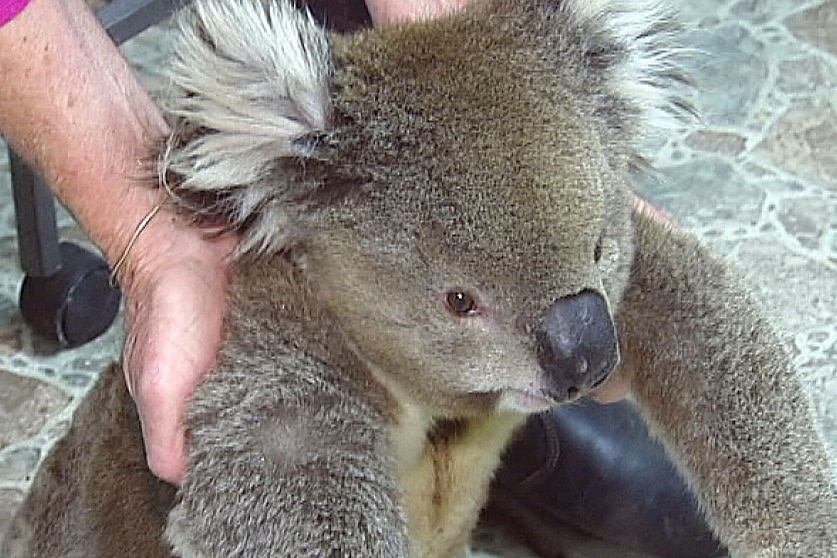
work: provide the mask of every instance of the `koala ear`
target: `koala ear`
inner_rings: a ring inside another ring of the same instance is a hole
[[[163,108],[172,119],[173,132],[163,154],[161,174],[174,199],[199,220],[221,222],[244,233],[238,252],[278,250],[285,246],[291,235],[293,200],[300,198],[303,182],[293,173],[276,172],[277,167],[290,160],[303,160],[313,155],[315,139],[326,132],[330,109],[327,80],[329,69],[328,45],[324,30],[319,28],[308,13],[298,10],[289,1],[245,0],[199,0],[183,10],[177,19],[178,32],[172,48],[170,71],[171,90]]]
[[[694,52],[681,46],[682,25],[671,9],[656,1],[638,3],[631,0],[565,0],[556,4],[575,22],[578,35],[568,35],[581,46],[581,61],[586,74],[582,91],[593,93],[594,113],[615,145],[627,150],[624,154],[633,163],[642,166],[639,148],[642,139],[659,131],[667,131],[682,126],[683,121],[694,118],[697,113],[687,98],[693,91],[693,83],[683,68],[684,63]]]
[[[673,10],[660,2],[650,1],[640,5],[630,0],[572,0],[571,4],[578,12],[582,20],[599,22],[612,44],[608,47],[592,42],[587,53],[593,63],[596,57],[607,58],[609,48],[622,54],[614,58],[611,77],[613,89],[621,92],[647,114],[652,124],[659,122],[653,116],[663,117],[678,116],[694,110],[683,98],[684,88],[690,89],[691,80],[682,69],[681,62],[691,52],[680,45],[679,37],[683,31],[682,26]]]

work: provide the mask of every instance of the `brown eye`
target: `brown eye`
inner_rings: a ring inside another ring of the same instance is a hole
[[[477,303],[473,296],[468,293],[461,291],[450,291],[446,297],[446,303],[449,310],[454,314],[458,316],[464,316],[472,314],[477,310]]]

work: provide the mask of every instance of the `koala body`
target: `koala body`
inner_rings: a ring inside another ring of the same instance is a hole
[[[729,271],[691,238],[634,209],[628,180],[648,110],[678,104],[666,87],[679,79],[661,42],[671,30],[664,19],[623,12],[599,2],[487,0],[446,18],[343,36],[329,36],[286,2],[199,0],[183,12],[172,65],[174,134],[163,154],[165,182],[187,216],[227,224],[243,233],[220,360],[190,401],[190,467],[177,495],[147,471],[131,402],[115,371],[107,373],[47,462],[7,537],[4,556],[136,556],[197,558],[243,556],[461,557],[503,449],[526,415],[589,394],[614,374],[630,384],[632,395],[694,489],[710,524],[735,557],[837,556],[837,503],[831,465],[802,389],[776,337]]]

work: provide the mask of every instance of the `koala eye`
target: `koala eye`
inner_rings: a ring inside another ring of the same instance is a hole
[[[477,304],[475,298],[469,293],[462,291],[452,291],[446,294],[446,303],[449,311],[458,316],[466,316],[475,313],[477,309]]]

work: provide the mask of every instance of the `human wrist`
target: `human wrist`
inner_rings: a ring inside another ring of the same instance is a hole
[[[189,269],[194,272],[225,275],[228,269],[229,258],[239,240],[237,234],[224,232],[220,229],[198,226],[178,211],[165,196],[160,199],[159,210],[154,213],[142,229],[135,229],[136,238],[133,243],[124,244],[123,252],[117,257],[124,256],[124,260],[115,272],[115,279],[125,293],[134,294],[153,288],[172,268]],[[106,256],[110,262],[114,261],[111,256]]]
[[[112,270],[112,279],[126,291],[130,291],[136,288],[138,284],[149,281],[174,260],[191,252],[194,244],[201,241],[202,231],[185,223],[168,204],[165,191],[158,191],[154,203],[145,214],[132,212],[133,227],[120,230],[114,229],[111,237],[98,242]]]
[[[127,261],[133,248],[141,235],[153,220],[163,209],[167,200],[167,197],[161,197],[157,204],[143,217],[130,237],[122,250],[121,255],[115,259],[111,258],[112,263],[111,266],[111,278],[112,282],[117,282],[122,271],[127,265]]]

